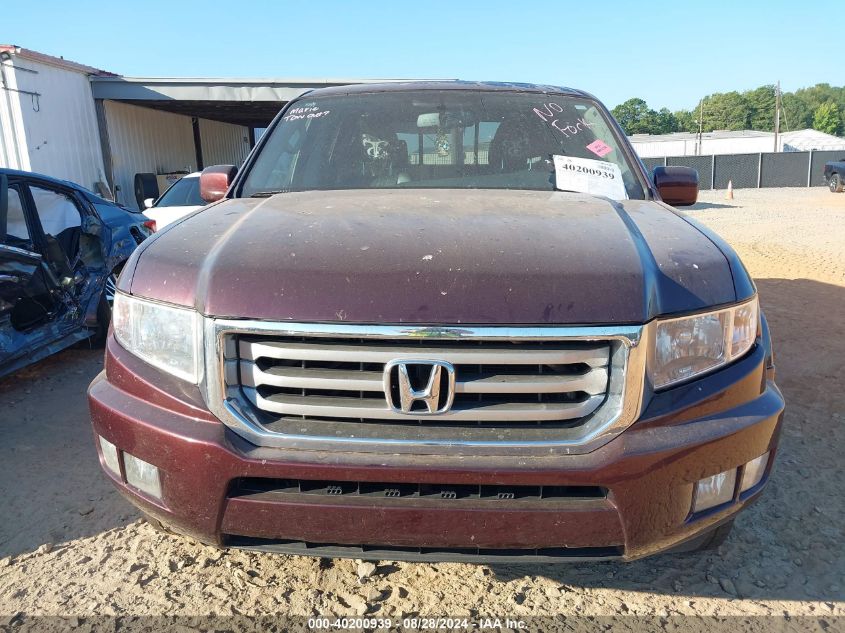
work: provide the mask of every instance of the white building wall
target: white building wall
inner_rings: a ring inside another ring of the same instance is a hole
[[[632,144],[635,150],[640,157],[645,158],[688,155],[695,154],[694,148],[688,149],[687,147],[688,141],[683,140],[663,141],[639,141],[631,139]]]
[[[199,119],[200,133],[204,166],[209,166],[219,164],[233,164],[240,167],[250,151],[249,134],[247,127],[203,119]]]
[[[716,139],[705,139],[702,144],[702,154],[708,155],[713,154],[738,154],[749,153],[774,152],[774,134],[763,137],[736,138]]]
[[[120,203],[130,208],[137,208],[134,193],[134,177],[136,173],[168,173],[181,171],[190,172],[196,169],[196,156],[194,147],[192,126],[190,117],[112,101],[104,101],[111,156],[115,193]]]
[[[13,56],[11,60],[3,63],[3,72],[8,88],[39,94],[37,96],[11,90],[0,90],[0,121],[2,144],[0,148],[0,166],[33,171],[72,181],[92,189],[97,181],[104,181],[103,164],[94,104],[89,81],[85,73]]]
[[[15,91],[16,85],[15,74],[12,65],[7,62],[0,62],[0,72],[2,72],[3,83],[9,88],[4,91],[0,85],[0,167],[15,169],[28,169],[29,163],[25,135],[23,129],[19,100]]]
[[[137,208],[134,193],[134,178],[136,173],[156,173],[191,172],[197,169],[197,165],[191,117],[113,101],[106,100],[104,104],[111,154],[113,177],[119,202],[130,208]],[[246,127],[200,119],[200,135],[204,165],[223,164],[241,165],[249,152],[248,131]]]
[[[774,150],[774,134],[766,136],[755,136],[732,138],[704,138],[701,143],[702,147],[700,152],[696,151],[698,142],[694,139],[641,140],[636,138],[630,139],[635,150],[641,158],[660,158],[664,157],[721,154],[736,154],[770,152]]]

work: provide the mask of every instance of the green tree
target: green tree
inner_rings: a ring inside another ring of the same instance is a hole
[[[776,96],[776,89],[774,85],[767,85],[741,94],[749,110],[748,114],[749,128],[754,130],[767,131],[773,131],[774,127]]]
[[[814,112],[813,121],[813,128],[819,131],[834,135],[838,135],[841,131],[842,127],[842,121],[839,108],[835,102],[831,101],[827,101],[819,106]]]
[[[698,126],[697,115],[688,110],[678,110],[673,115],[676,122],[676,131],[687,132],[693,133],[698,131]]]
[[[654,113],[653,120],[653,129],[655,134],[664,134],[674,132],[678,130],[678,123],[673,113],[664,107],[655,113],[650,111]]]
[[[740,130],[749,129],[750,121],[750,108],[747,100],[739,92],[733,91],[726,93],[715,93],[704,98],[703,109],[703,125],[704,131],[725,130]]]
[[[716,130],[746,130],[773,131],[775,115],[775,85],[764,85],[751,90],[711,94],[696,102],[690,110],[679,110],[673,113],[665,108],[655,111],[641,98],[629,99],[612,110],[613,114],[628,134],[644,133],[661,134],[677,131],[698,132],[699,105],[703,105],[703,130],[708,132]],[[782,107],[780,120],[781,132],[810,128],[827,130],[834,129],[838,133],[845,133],[845,86],[836,87],[826,83],[816,85],[782,93],[781,100]]]
[[[613,108],[612,113],[627,134],[661,134],[673,132],[678,129],[674,114],[666,108],[656,111],[650,108],[646,102],[639,98],[632,98]]]
[[[795,93],[784,93],[782,96],[782,117],[781,122],[782,130],[789,131],[810,128],[812,124],[813,110],[807,102]]]
[[[845,111],[845,87],[833,87],[826,83],[822,83],[810,87],[799,89],[792,93],[786,93],[783,99],[786,122],[791,129],[802,129],[813,127],[813,120],[816,112],[821,105],[831,101],[838,106],[840,113]]]
[[[613,108],[612,113],[622,127],[628,135],[642,133],[651,133],[653,110],[650,110],[647,104],[643,99],[637,98],[632,98]]]

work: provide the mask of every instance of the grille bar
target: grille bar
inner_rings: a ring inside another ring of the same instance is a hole
[[[597,395],[605,392],[608,378],[607,368],[597,367],[582,374],[567,375],[551,374],[537,374],[535,367],[532,374],[506,374],[461,372],[461,378],[455,381],[455,393],[482,393],[486,394],[503,393],[563,393],[581,391],[591,395]],[[377,392],[383,390],[383,373],[374,371],[336,370],[319,368],[315,369],[287,366],[275,366],[262,370],[254,362],[244,361],[240,363],[241,385],[255,387],[262,385],[301,389],[360,391]]]
[[[287,415],[296,415],[318,417],[342,417],[408,421],[408,415],[392,411],[383,398],[325,397],[308,395],[276,394],[262,396],[258,390],[245,388],[244,392],[253,404],[263,411]],[[508,402],[491,404],[483,401],[475,405],[457,405],[445,413],[438,414],[437,418],[452,421],[499,421],[503,422],[569,420],[583,417],[596,410],[604,399],[604,394],[589,397],[579,402],[527,403],[512,403]]]
[[[464,377],[456,382],[456,393],[502,394],[511,393],[567,393],[581,391],[591,395],[604,394],[607,387],[608,375],[606,367],[599,367],[585,373],[576,375],[542,374],[513,375],[509,374],[460,374]]]
[[[314,341],[306,343],[286,342],[269,340],[260,342],[240,340],[239,353],[242,360],[256,360],[260,358],[269,358],[289,360],[364,363],[386,363],[395,359],[446,359],[454,365],[506,365],[510,364],[527,365],[565,365],[584,364],[594,367],[606,366],[608,362],[608,345],[557,348],[547,346],[515,345],[510,348],[496,348],[480,346],[456,346],[442,347],[412,346],[400,344],[388,345],[372,343],[367,345],[347,345]]]
[[[254,363],[245,361],[240,364],[241,370],[241,384],[250,387],[256,387],[260,385],[267,385],[290,388],[329,390],[368,391],[383,391],[383,376],[381,372],[369,372],[349,370],[315,369],[307,369],[299,367],[281,366],[270,367],[263,371]]]

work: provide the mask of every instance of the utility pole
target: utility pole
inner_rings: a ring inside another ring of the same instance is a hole
[[[780,84],[779,79],[776,86],[776,93],[774,132],[774,152],[778,152],[778,140],[780,124],[780,101],[781,97],[780,92]]]
[[[700,101],[699,124],[699,128],[697,150],[697,155],[701,155],[702,151],[703,135],[703,97]]]

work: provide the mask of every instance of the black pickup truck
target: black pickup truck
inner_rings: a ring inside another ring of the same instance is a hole
[[[825,164],[824,171],[824,178],[831,192],[838,193],[845,190],[845,157],[838,161],[830,161]]]

